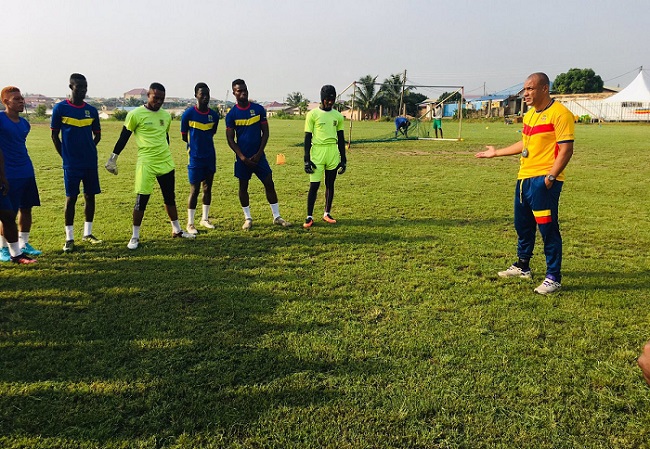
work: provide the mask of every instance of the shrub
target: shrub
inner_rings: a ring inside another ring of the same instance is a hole
[[[126,110],[122,109],[115,109],[112,116],[115,120],[120,121],[124,121],[128,113]]]

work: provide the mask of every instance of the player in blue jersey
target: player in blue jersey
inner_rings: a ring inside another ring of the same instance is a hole
[[[32,222],[32,206],[40,206],[40,200],[36,183],[33,164],[28,154],[25,142],[30,129],[29,123],[19,115],[24,109],[24,99],[19,89],[13,86],[6,86],[0,93],[1,100],[5,107],[5,111],[0,112],[0,151],[2,155],[0,162],[0,220],[2,224],[3,240],[2,245],[1,260],[24,264],[30,264],[36,262],[30,255],[37,255],[41,252],[32,248],[28,241]],[[18,215],[18,226],[16,226],[16,219]]]
[[[410,125],[410,121],[406,118],[402,116],[400,116],[395,119],[395,126],[396,128],[395,133],[395,137],[397,137],[399,133],[403,134],[407,139],[408,137],[408,128]]]
[[[214,225],[209,221],[209,214],[211,202],[213,181],[216,170],[216,156],[214,144],[214,138],[220,117],[218,112],[209,108],[210,90],[206,83],[197,83],[194,90],[197,101],[197,105],[188,109],[183,113],[181,120],[181,132],[182,138],[188,145],[189,160],[188,165],[188,174],[190,186],[190,194],[188,200],[188,215],[187,232],[194,234],[198,233],[194,223],[199,191],[203,192],[202,202],[203,204],[200,225],[209,229],[214,229]]]
[[[264,186],[267,199],[272,210],[274,224],[286,227],[292,225],[280,216],[277,196],[272,176],[272,172],[264,152],[269,136],[269,129],[265,109],[257,103],[249,102],[247,86],[244,80],[238,78],[232,82],[233,95],[238,103],[226,114],[226,135],[229,146],[236,154],[234,169],[235,175],[239,180],[239,199],[246,219],[241,229],[248,230],[252,229],[252,217],[250,212],[248,188],[249,181],[254,173],[260,179]]]
[[[71,99],[62,101],[54,106],[51,120],[51,137],[56,150],[62,158],[64,175],[64,185],[66,193],[66,199],[64,211],[66,240],[63,248],[64,252],[74,251],[74,234],[73,229],[75,213],[75,207],[80,190],[80,182],[84,185],[85,216],[83,240],[92,244],[97,244],[102,242],[92,234],[92,229],[95,211],[95,195],[101,193],[97,164],[98,160],[97,151],[97,145],[101,138],[101,131],[97,109],[84,101],[87,91],[87,81],[84,75],[74,72],[70,77]]]

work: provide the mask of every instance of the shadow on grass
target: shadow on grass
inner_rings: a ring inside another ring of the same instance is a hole
[[[299,292],[272,287],[295,283],[295,274],[269,259],[274,250],[287,251],[270,239],[230,234],[194,246],[194,242],[157,242],[154,238],[133,253],[109,241],[102,250],[89,249],[78,254],[54,256],[36,270],[23,270],[19,285],[11,277],[0,278],[4,296],[0,305],[0,390],[0,435],[89,439],[101,444],[116,438],[176,437],[184,433],[213,432],[236,437],[272,409],[283,407],[308,407],[337,400],[339,393],[324,381],[324,373],[333,371],[363,376],[386,369],[378,362],[347,360],[342,362],[298,355],[283,344],[285,334],[309,334],[314,326],[337,329],[337,322],[277,324],[273,316],[278,305],[285,301],[301,301]]]
[[[650,271],[645,270],[639,271],[564,271],[563,276],[571,280],[569,288],[573,291],[615,290],[619,290],[623,291],[630,290],[647,291],[650,287]]]

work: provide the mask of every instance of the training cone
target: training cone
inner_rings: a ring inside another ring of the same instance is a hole
[[[286,163],[285,155],[281,153],[279,154],[277,154],[276,161],[276,165],[282,165]]]

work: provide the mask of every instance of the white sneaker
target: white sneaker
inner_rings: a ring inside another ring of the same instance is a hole
[[[203,220],[203,218],[200,222],[200,225],[208,229],[215,229],[215,226],[207,219]]]
[[[561,283],[554,280],[552,278],[546,277],[542,284],[535,288],[534,292],[544,295],[556,292],[561,289]]]
[[[283,227],[287,227],[291,226],[291,223],[285,220],[280,216],[278,216],[273,220],[273,224],[279,225]]]
[[[513,264],[506,270],[498,272],[498,276],[506,278],[511,277],[518,277],[526,279],[531,279],[532,274],[530,269],[524,270],[520,268]]]
[[[179,238],[194,239],[196,238],[196,234],[193,234],[182,230],[177,233],[173,233],[172,231],[172,238]]]
[[[188,224],[186,228],[188,233],[195,235],[198,234],[198,230],[196,228],[194,224]]]
[[[137,249],[139,245],[139,238],[137,238],[133,237],[133,239],[132,237],[127,245],[128,249],[133,250]]]
[[[252,218],[246,218],[245,222],[243,223],[242,228],[244,230],[249,230],[252,228],[253,222]]]

